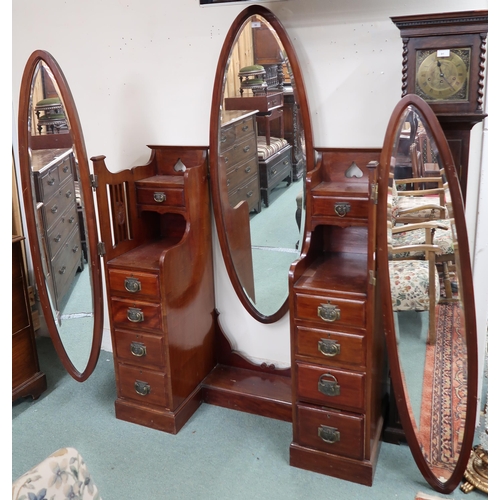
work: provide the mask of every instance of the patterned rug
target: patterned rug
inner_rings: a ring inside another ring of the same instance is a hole
[[[438,335],[435,346],[427,346],[425,366],[420,425],[423,439],[421,441],[424,455],[436,475],[448,478],[460,451],[463,434],[466,411],[467,383],[467,366],[464,361],[466,352],[466,345],[462,330],[463,320],[462,316],[463,312],[458,303],[444,303],[438,305],[436,309],[437,321],[436,328]]]

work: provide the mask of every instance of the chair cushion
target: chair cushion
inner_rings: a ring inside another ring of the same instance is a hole
[[[53,453],[39,464],[13,482],[12,489],[12,500],[40,499],[63,500],[70,498],[77,498],[83,500],[101,500],[101,497],[90,475],[84,460],[75,448],[62,448]]]
[[[418,229],[396,234],[392,234],[392,238],[393,254],[394,258],[423,257],[424,251],[412,252],[396,253],[397,247],[399,246],[425,244],[425,229]],[[435,231],[433,240],[433,244],[438,245],[440,249],[437,255],[454,255],[454,248],[451,230],[450,229],[446,230],[437,228]],[[449,226],[451,224],[446,220],[435,220]]]
[[[275,154],[283,148],[288,144],[287,140],[283,138],[270,137],[270,143],[268,146],[265,136],[258,136],[257,141],[257,148],[258,156],[259,160],[264,160]]]
[[[389,271],[391,286],[392,305],[394,311],[407,311],[411,310],[422,311],[429,310],[429,262],[425,260],[405,260],[401,261],[389,261]],[[438,302],[440,296],[439,277],[436,269],[435,274],[435,286],[436,294],[435,301]]]

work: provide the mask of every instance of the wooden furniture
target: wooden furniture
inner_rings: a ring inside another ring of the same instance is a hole
[[[44,244],[44,254],[47,264],[47,280],[49,288],[52,292],[53,304],[56,310],[60,311],[65,296],[70,288],[77,270],[82,270],[84,265],[75,192],[74,157],[72,149],[32,150],[32,167],[34,178],[36,198],[40,208],[40,223],[41,237]]]
[[[260,213],[261,207],[261,202],[258,169],[257,144],[257,129],[255,117],[255,111],[248,113],[240,111],[230,112],[226,111],[224,115],[223,124],[221,128],[220,137],[219,163],[225,177],[221,182],[225,183],[224,194],[230,206],[235,207],[244,200],[248,203],[248,212],[255,210]]]
[[[290,298],[293,428],[293,441],[290,447],[290,465],[368,485],[372,484],[382,428],[387,375],[385,364],[384,334],[381,324],[376,283],[375,240],[376,168],[380,150],[353,150],[319,149],[316,168],[307,175],[306,186],[306,230],[310,236],[300,259],[292,265],[289,276]]]
[[[286,181],[288,187],[292,181],[292,168],[291,153],[292,147],[287,145],[276,153],[265,160],[259,160],[259,169],[261,198],[267,208],[269,205],[269,196],[271,191],[281,182]]]
[[[285,86],[283,92],[282,123],[275,122],[271,124],[270,136],[285,138],[292,147],[291,155],[292,165],[292,178],[294,182],[302,178],[306,168],[306,161],[304,145],[303,129],[300,112],[296,102],[294,92],[292,86]],[[282,125],[282,129],[277,127]]]
[[[399,29],[403,43],[402,78],[402,97],[413,93],[426,100],[438,117],[448,142],[459,177],[463,198],[466,199],[470,138],[470,133],[473,126],[483,120],[487,116],[484,112],[484,97],[486,54],[486,43],[488,28],[488,10],[471,11],[391,17],[392,21]]]
[[[151,146],[151,159],[146,165],[113,174],[106,169],[103,156],[92,158],[98,182],[97,195],[101,232],[105,250],[104,255],[117,390],[118,395],[115,405],[117,418],[176,434],[201,403],[201,382],[214,366],[214,295],[211,229],[209,205],[207,153],[206,148]]]
[[[40,370],[33,326],[22,247],[23,236],[12,236],[12,402],[21,397],[31,396],[35,401],[47,387],[46,376]]]

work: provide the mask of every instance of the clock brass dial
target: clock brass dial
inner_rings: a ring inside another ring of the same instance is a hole
[[[428,101],[460,101],[468,99],[469,72],[470,64],[470,49],[466,48],[464,49],[451,49],[429,50],[417,51],[416,94]]]

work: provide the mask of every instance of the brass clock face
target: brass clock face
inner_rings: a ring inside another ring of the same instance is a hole
[[[471,48],[461,48],[457,49],[449,49],[417,50],[416,70],[415,93],[427,101],[464,101],[468,100],[468,94]]]

